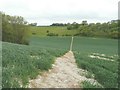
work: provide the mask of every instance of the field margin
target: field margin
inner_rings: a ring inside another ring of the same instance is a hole
[[[0,12],[0,89],[2,89],[2,14]]]
[[[118,57],[119,55],[118,62],[118,87],[120,90],[120,39],[118,39]],[[119,26],[118,31],[120,34],[120,0],[118,3],[118,28]],[[118,37],[120,37],[119,34]]]

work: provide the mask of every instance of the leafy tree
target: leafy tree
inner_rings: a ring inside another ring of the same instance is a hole
[[[82,21],[82,25],[88,25],[87,21]]]
[[[70,23],[67,23],[67,29],[70,30],[72,29],[72,27]]]
[[[28,34],[27,30],[28,32],[28,27],[27,23],[24,19],[23,17],[19,16],[13,16],[7,15],[3,13],[2,14],[2,40],[5,41],[14,43],[23,44],[28,44],[28,39],[27,41]]]
[[[30,23],[32,24],[28,24],[31,26],[37,26],[37,23]]]
[[[53,24],[49,26],[66,26],[66,24],[60,23],[53,23]]]
[[[73,24],[68,23],[67,26],[67,28],[68,30],[77,29],[79,28],[79,24],[75,22],[71,23]]]

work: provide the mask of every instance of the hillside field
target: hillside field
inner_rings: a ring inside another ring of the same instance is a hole
[[[67,27],[65,26],[42,26],[38,27],[34,26],[30,26],[30,30],[31,34],[38,36],[47,36],[48,33],[51,33],[58,34],[58,36],[73,35],[74,35],[78,33],[80,31],[78,30],[67,30]]]
[[[65,52],[69,51],[70,44],[71,40],[71,37],[39,37],[35,36],[30,38],[30,45],[22,45],[3,42],[3,87],[20,87],[22,84],[24,88],[28,83],[28,80],[31,78],[35,78],[38,74],[44,70],[48,70],[54,62],[55,58],[60,56],[64,54]],[[113,39],[96,38],[82,37],[74,37],[73,46],[73,50],[78,67],[82,68],[93,74],[94,74],[95,77],[94,78],[104,87],[110,87],[114,88],[117,87],[117,79],[118,75],[117,74],[118,68],[118,64],[117,57],[118,59],[118,54],[117,49],[118,51],[118,45],[117,40]]]

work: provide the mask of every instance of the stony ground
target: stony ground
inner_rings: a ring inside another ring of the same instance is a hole
[[[45,72],[41,75],[38,75],[36,79],[32,80],[30,80],[29,88],[80,88],[80,83],[85,80],[88,80],[85,76],[81,76],[81,72],[82,73],[85,71],[83,70],[78,68],[75,62],[75,60],[73,52],[69,51],[69,52],[64,55],[65,56],[59,57],[56,59],[54,64],[53,65],[52,69],[47,72]],[[94,81],[94,79],[90,79],[89,81],[95,82]]]

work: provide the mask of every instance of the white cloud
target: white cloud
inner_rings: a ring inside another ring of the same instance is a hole
[[[99,22],[109,21],[113,19],[117,19],[118,17],[118,0],[0,0],[0,10],[3,11],[8,14],[13,15],[20,15],[24,17],[28,20],[26,21],[35,22],[36,22],[42,25],[46,24],[50,24],[54,22],[62,22],[64,23],[76,21],[80,22],[85,19],[89,21],[90,22],[96,22],[101,21]]]

